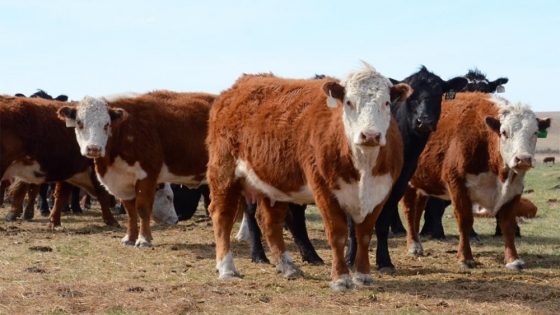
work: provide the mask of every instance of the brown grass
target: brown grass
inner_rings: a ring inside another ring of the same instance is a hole
[[[328,284],[330,272],[330,250],[324,236],[323,226],[315,208],[308,211],[310,236],[320,255],[326,262],[325,266],[300,265],[305,274],[303,279],[288,281],[277,275],[272,265],[255,265],[250,262],[248,244],[233,240],[233,249],[237,268],[243,275],[242,279],[224,282],[216,279],[212,225],[201,209],[193,219],[170,228],[154,227],[154,248],[142,249],[120,246],[120,239],[124,234],[124,228],[112,228],[102,225],[98,204],[81,216],[69,215],[63,217],[63,229],[49,230],[46,218],[37,218],[32,222],[0,222],[0,314],[189,314],[193,313],[216,314],[360,314],[369,313],[396,314],[558,314],[560,310],[560,249],[558,204],[547,200],[560,197],[560,192],[546,189],[560,183],[560,165],[552,167],[537,167],[528,179],[526,188],[536,189],[534,194],[526,195],[540,207],[537,216],[521,226],[523,237],[517,240],[518,249],[528,268],[519,273],[506,270],[503,265],[503,240],[493,237],[494,219],[476,219],[475,226],[482,238],[482,242],[473,244],[473,251],[479,266],[471,270],[460,269],[456,263],[457,228],[449,210],[444,217],[448,241],[441,242],[424,239],[425,257],[406,256],[405,237],[392,237],[389,244],[393,261],[399,270],[394,275],[374,273],[374,285],[342,293],[332,292]],[[296,262],[301,260],[290,235],[285,234],[290,251]],[[9,209],[6,203],[0,210],[3,217]],[[122,216],[117,219],[124,227],[126,218]],[[371,260],[375,259],[372,249]]]

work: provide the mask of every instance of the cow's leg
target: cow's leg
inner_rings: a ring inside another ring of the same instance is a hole
[[[15,221],[19,217],[20,217],[23,211],[23,204],[25,196],[29,188],[29,184],[21,181],[17,181],[12,184],[14,186],[10,189],[12,192],[12,204],[10,210],[4,219],[7,221]]]
[[[398,200],[394,200],[390,197],[380,212],[379,216],[375,222],[375,231],[377,239],[376,256],[376,263],[380,272],[395,272],[395,268],[391,260],[388,247],[388,242],[389,226],[394,219],[394,217],[399,217],[398,208]]]
[[[525,264],[523,260],[519,258],[515,245],[516,217],[516,209],[519,205],[520,194],[513,198],[513,200],[504,205],[499,211],[498,219],[502,232],[505,245],[504,259],[506,264],[506,268],[513,270],[519,270],[523,268]]]
[[[259,225],[271,252],[273,259],[275,262],[277,273],[282,273],[283,276],[288,279],[293,279],[302,276],[302,272],[295,264],[287,251],[283,236],[283,227],[288,209],[288,203],[282,202],[277,202],[272,207],[268,198],[261,201],[257,208],[256,218]]]
[[[99,182],[96,175],[93,170],[90,174],[90,178],[93,184],[98,202],[99,202],[102,214],[102,220],[107,226],[120,227],[119,223],[114,217],[111,211],[112,198],[114,198]],[[136,240],[136,237],[133,239]],[[136,211],[133,212],[136,213]]]
[[[9,181],[5,180],[4,181],[0,181],[0,206],[3,205],[4,200],[5,196],[5,192],[7,188],[9,185]]]
[[[500,227],[499,222],[499,217],[498,219],[499,213],[496,217],[496,223],[495,232],[494,236],[499,237],[499,236],[503,236],[503,234]],[[518,224],[516,222],[516,226],[515,235],[517,237],[521,237],[520,230],[520,228]]]
[[[354,284],[349,273],[349,269],[344,256],[344,249],[348,236],[348,231],[346,214],[340,206],[338,202],[331,192],[327,190],[314,189],[316,204],[319,209],[325,224],[325,232],[332,250],[331,288],[336,291],[340,291],[354,288]]]
[[[137,181],[136,186],[136,201],[135,203],[137,212],[140,218],[140,225],[139,236],[135,245],[137,247],[151,247],[153,238],[151,232],[150,222],[152,213],[155,196],[155,192],[157,187],[157,182],[155,178],[148,178],[150,177]]]
[[[80,204],[80,196],[81,188],[77,187],[78,186],[73,186],[71,194],[71,198],[70,207],[71,211],[75,214],[81,214],[84,212],[83,211]]]
[[[247,225],[249,233],[249,237],[251,252],[251,261],[254,263],[271,263],[266,256],[262,243],[262,234],[257,222],[256,215],[257,208],[257,204],[250,204],[245,206],[244,211],[244,220]]]
[[[424,196],[418,191],[416,189],[409,186],[406,191],[401,200],[403,212],[407,222],[407,247],[409,255],[422,255],[424,254],[422,245],[419,236],[419,224],[422,213],[426,205],[429,196]]]
[[[299,205],[290,203],[285,222],[293,237],[296,244],[300,251],[303,261],[313,265],[320,265],[324,264],[323,260],[319,256],[310,241],[306,225],[306,220],[305,215],[306,205]]]
[[[475,267],[475,265],[470,244],[470,235],[474,222],[472,210],[472,203],[468,194],[468,192],[462,183],[452,182],[448,182],[449,191],[454,208],[454,213],[457,221],[459,233],[458,259],[460,267],[469,268]]]
[[[357,243],[355,231],[355,224],[351,216],[347,215],[348,238],[348,242],[347,249],[345,256],[345,260],[349,268],[353,268],[354,263],[356,255]]]
[[[203,199],[204,207],[206,211],[207,214],[209,214],[208,209],[209,209],[210,199],[210,193],[209,186],[207,185],[202,185],[197,189],[201,192]]]
[[[398,209],[398,204],[393,211],[394,211],[391,220],[391,232],[395,235],[403,235],[407,232],[402,222]]]
[[[39,185],[37,184],[30,184],[29,187],[27,195],[28,195],[28,202],[24,211],[23,218],[23,220],[32,220],[34,216],[34,212],[35,204],[39,190]]]
[[[123,206],[127,214],[127,228],[126,235],[122,238],[121,243],[124,245],[131,246],[135,245],[138,238],[139,231],[138,230],[138,214],[136,208],[136,200],[134,199],[127,200],[121,199],[121,203]]]
[[[353,282],[362,285],[373,284],[373,279],[370,273],[370,265],[368,251],[375,224],[380,212],[382,211],[382,204],[376,207],[373,212],[366,216],[363,222],[355,225],[355,230],[357,242],[357,246],[356,257],[354,263],[354,269]],[[388,235],[388,225],[387,224],[383,232],[385,237]]]
[[[39,204],[40,212],[41,216],[48,217],[50,214],[50,209],[48,204],[47,195],[49,184],[45,183],[44,183],[40,185],[39,190]]]
[[[430,199],[429,197],[427,205],[424,212],[424,223],[420,232],[421,237],[422,236],[426,236],[431,234],[433,230],[433,215],[429,206],[430,201],[431,197]]]
[[[426,210],[431,212],[431,220],[432,224],[431,237],[433,239],[443,240],[446,239],[443,226],[442,221],[444,213],[446,208],[450,203],[450,201],[444,200],[439,199],[431,196],[428,200],[426,207]]]
[[[72,188],[71,184],[64,182],[56,182],[55,189],[53,195],[55,200],[54,205],[50,214],[49,219],[49,225],[52,229],[61,225],[61,213],[63,208],[68,202]]]

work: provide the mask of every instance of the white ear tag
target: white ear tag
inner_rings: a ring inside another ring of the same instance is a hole
[[[330,89],[329,91],[329,97],[327,99],[327,106],[331,108],[337,108],[338,106],[338,104],[335,98],[333,97],[332,96]]]
[[[499,85],[496,89],[496,92],[499,93],[504,93],[505,91],[505,87],[503,85]]]
[[[67,119],[65,120],[66,124],[66,127],[75,127],[76,125],[75,120],[73,119]]]

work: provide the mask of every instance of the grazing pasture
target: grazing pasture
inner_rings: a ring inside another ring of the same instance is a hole
[[[383,274],[373,271],[373,286],[359,286],[347,292],[333,292],[329,286],[331,253],[317,209],[309,206],[307,213],[310,238],[327,265],[317,266],[303,264],[289,233],[285,233],[288,249],[304,273],[304,279],[286,280],[276,272],[275,265],[251,264],[248,244],[234,240],[231,247],[243,278],[225,282],[217,279],[212,227],[201,203],[194,217],[173,227],[153,226],[154,246],[150,248],[134,248],[120,245],[119,241],[126,227],[126,216],[117,216],[121,228],[105,226],[98,218],[101,214],[97,203],[82,215],[67,215],[64,226],[56,230],[48,229],[48,219],[37,216],[33,222],[0,222],[0,314],[281,314],[360,314],[369,313],[412,314],[438,313],[449,314],[557,314],[560,309],[560,190],[550,190],[560,183],[560,163],[550,167],[541,164],[527,173],[525,190],[534,189],[533,193],[524,195],[539,207],[537,216],[522,225],[523,237],[516,240],[518,251],[527,264],[522,272],[508,271],[503,264],[503,239],[493,237],[495,219],[477,218],[474,224],[481,237],[481,242],[472,243],[474,258],[479,265],[474,269],[460,269],[457,263],[457,226],[449,208],[444,217],[444,224],[448,239],[445,243],[422,238],[426,255],[418,258],[406,256],[406,237],[389,238],[389,249],[397,270],[395,274]],[[0,209],[0,218],[6,214],[10,205],[7,201]],[[374,259],[375,245],[372,241],[369,259]]]

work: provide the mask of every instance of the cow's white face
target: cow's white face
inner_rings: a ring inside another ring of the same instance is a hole
[[[112,121],[123,117],[124,111],[120,109],[114,110],[109,108],[107,104],[104,100],[86,96],[83,100],[79,102],[76,108],[65,107],[59,110],[59,116],[66,120],[67,127],[75,127],[76,138],[80,148],[81,154],[87,157],[92,158],[103,157],[106,153],[106,147],[108,140],[111,135],[111,123]]]
[[[490,122],[493,118],[487,116],[487,124],[497,133],[499,133],[500,153],[504,161],[504,165],[517,172],[523,172],[535,166],[536,162],[534,156],[539,126],[539,122],[535,114],[525,104],[512,104],[502,105],[499,114],[499,121]],[[499,99],[503,102],[505,100]]]
[[[388,79],[380,74],[371,66],[364,62],[364,68],[358,71],[348,73],[345,78],[340,84],[333,82],[328,82],[323,87],[326,94],[333,97],[329,101],[329,107],[337,98],[343,105],[343,121],[345,132],[350,143],[362,151],[386,145],[386,136],[391,120],[390,103],[398,98],[403,102],[412,92],[408,85],[401,83],[394,86]]]
[[[152,220],[158,224],[163,225],[175,225],[178,221],[178,217],[175,210],[173,202],[173,197],[174,197],[172,189],[169,183],[165,183],[163,187],[157,189],[155,194],[152,215]]]

